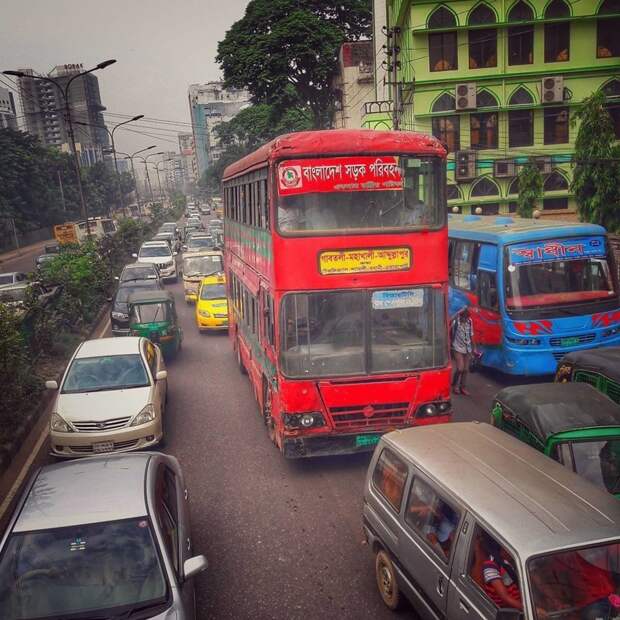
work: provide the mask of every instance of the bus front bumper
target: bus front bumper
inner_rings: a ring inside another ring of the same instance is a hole
[[[383,431],[379,432],[373,432],[349,434],[320,434],[307,436],[283,437],[282,442],[282,452],[285,458],[291,459],[335,455],[343,455],[368,452],[372,452],[383,434],[390,431]],[[431,420],[421,420],[402,428],[406,428],[421,425],[451,422],[451,415],[436,416]]]

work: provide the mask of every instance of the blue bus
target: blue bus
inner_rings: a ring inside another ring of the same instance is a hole
[[[614,261],[604,228],[597,225],[495,216],[449,215],[449,269],[450,305],[452,309],[468,306],[473,320],[477,347],[482,355],[480,364],[514,375],[541,375],[554,373],[558,362],[566,352],[620,344],[620,311],[619,290]]]

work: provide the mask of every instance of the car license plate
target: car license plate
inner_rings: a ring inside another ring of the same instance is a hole
[[[377,444],[381,436],[382,435],[376,434],[367,434],[361,435],[356,436],[356,447],[364,447],[373,446]]]
[[[579,344],[579,338],[577,337],[570,337],[566,338],[562,338],[560,341],[561,347],[567,347],[574,346],[578,344]]]
[[[93,453],[106,453],[114,451],[114,444],[111,440],[106,442],[93,443]]]

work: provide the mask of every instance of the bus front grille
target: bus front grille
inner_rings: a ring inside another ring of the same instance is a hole
[[[347,430],[366,429],[378,427],[403,425],[408,411],[408,403],[397,403],[335,407],[329,409],[335,428],[339,430]]]

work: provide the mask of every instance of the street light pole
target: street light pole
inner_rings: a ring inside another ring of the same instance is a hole
[[[55,79],[47,77],[30,75],[20,71],[3,71],[3,74],[22,78],[26,78],[48,82],[54,85],[62,95],[65,109],[69,135],[80,199],[82,213],[85,220],[87,236],[90,241],[91,234],[88,216],[88,210],[84,195],[81,177],[81,168],[77,152],[70,104],[68,96],[70,86],[77,78],[82,77],[95,71],[103,69],[115,63],[116,59],[110,59],[102,62],[90,69],[76,74],[69,79],[63,88]]]
[[[160,178],[159,170],[159,166],[160,164],[164,164],[169,161],[173,161],[172,159],[169,159],[165,160],[161,160],[160,162],[156,162],[155,165],[156,170],[157,174],[158,183],[159,187],[160,197],[163,196],[163,191]]]
[[[148,185],[152,204],[154,201],[154,196],[150,179],[147,163],[148,158],[153,156],[164,155],[164,152],[159,152],[157,153],[153,153],[148,155],[144,157],[140,157],[144,163],[147,183]]]
[[[119,196],[119,202],[120,210],[123,211],[124,209],[123,190],[122,192],[121,178],[118,167],[117,154],[114,138],[114,133],[116,129],[123,125],[139,120],[145,116],[141,114],[115,125],[111,130],[105,125],[92,124],[83,122],[75,121],[75,124],[87,126],[92,126],[102,128],[107,132],[111,140],[111,144],[116,177],[118,186]]]
[[[137,151],[130,155],[130,154],[120,152],[118,153],[127,157],[130,161],[132,170],[132,174],[134,179],[136,195],[136,199],[138,207],[138,212],[140,218],[142,215],[140,201],[140,196],[138,188],[138,181],[135,173],[135,169],[133,161],[133,158],[137,156],[138,154],[157,147],[157,145],[152,145],[145,148]]]

